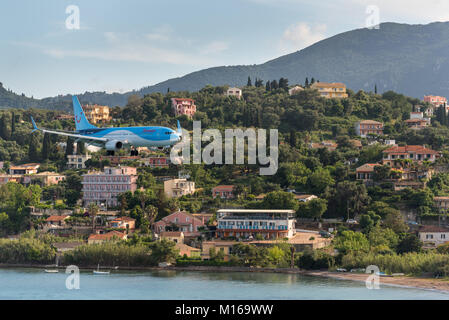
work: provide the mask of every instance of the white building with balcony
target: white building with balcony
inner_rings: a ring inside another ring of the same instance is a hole
[[[294,210],[257,209],[219,209],[217,212],[217,223],[216,236],[221,238],[234,237],[241,239],[254,237],[259,234],[265,239],[291,238],[296,234],[295,224],[296,222]]]

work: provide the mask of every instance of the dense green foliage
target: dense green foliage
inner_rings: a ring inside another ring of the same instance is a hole
[[[161,262],[174,262],[179,255],[174,242],[164,241],[145,243],[108,242],[101,244],[88,245],[78,246],[75,250],[64,253],[63,260],[63,264],[74,264],[80,266],[94,266],[98,264],[110,266],[154,266]]]
[[[18,264],[22,263],[33,264],[45,264],[54,262],[55,255],[56,251],[48,244],[40,240],[32,238],[21,238],[17,240],[0,239],[0,263]]]

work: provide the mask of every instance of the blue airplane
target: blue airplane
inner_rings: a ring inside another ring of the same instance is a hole
[[[99,128],[89,123],[86,117],[77,97],[72,95],[76,131],[72,132],[65,132],[48,130],[38,128],[33,118],[31,120],[34,128],[32,132],[39,131],[46,133],[66,136],[75,138],[75,142],[82,141],[88,144],[104,148],[107,150],[108,155],[114,155],[115,152],[123,148],[131,149],[131,155],[138,155],[136,147],[147,147],[152,148],[156,147],[160,149],[168,148],[179,142],[182,136],[182,130],[179,121],[177,123],[177,131],[166,127],[155,126],[135,127],[121,127]]]

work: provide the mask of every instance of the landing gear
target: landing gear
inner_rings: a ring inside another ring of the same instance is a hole
[[[130,152],[131,156],[138,156],[138,150],[136,150],[132,149]]]
[[[114,150],[107,150],[107,156],[114,156],[115,152]]]

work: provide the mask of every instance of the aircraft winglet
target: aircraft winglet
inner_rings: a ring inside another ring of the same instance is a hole
[[[177,120],[177,133],[180,135],[182,135],[182,130],[179,120]]]
[[[31,115],[31,120],[33,125],[33,129],[34,128],[31,133],[32,133],[39,130],[39,129],[36,124],[32,116]]]

